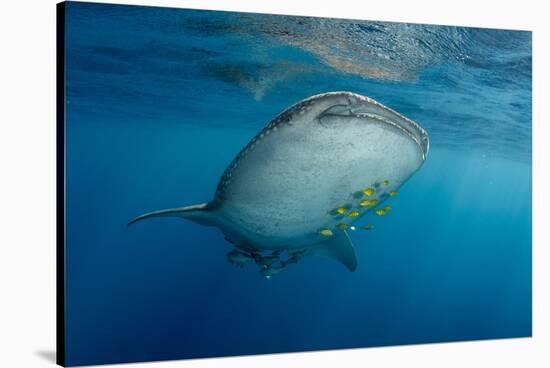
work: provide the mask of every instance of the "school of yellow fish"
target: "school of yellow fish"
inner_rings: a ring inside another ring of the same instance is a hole
[[[377,190],[375,187],[385,187],[389,185],[389,180],[386,179],[381,181],[376,185],[363,189],[358,192],[360,197],[358,204],[358,207],[363,208],[372,208],[378,205],[379,200],[372,198],[362,198],[365,197],[371,197],[376,194]],[[352,209],[352,205],[345,205],[334,209],[331,213],[336,216],[346,216],[352,218],[359,217],[362,213],[356,209]],[[374,212],[377,216],[385,216],[392,208],[388,205],[375,209]],[[347,230],[356,230],[356,227],[342,222],[335,225],[337,229],[342,231]],[[326,228],[318,230],[320,235],[328,237],[334,235],[333,230]],[[370,230],[374,228],[374,224],[368,224],[360,227],[360,229],[365,230]],[[390,196],[396,196],[398,192],[394,190],[386,193]]]

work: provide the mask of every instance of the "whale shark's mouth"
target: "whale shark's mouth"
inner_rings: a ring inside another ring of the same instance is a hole
[[[429,140],[428,135],[425,130],[413,121],[391,109],[367,97],[351,94],[347,104],[336,104],[326,109],[319,114],[319,119],[328,116],[335,116],[365,118],[376,120],[389,125],[405,134],[415,141],[422,153],[423,160],[426,159],[429,149]]]

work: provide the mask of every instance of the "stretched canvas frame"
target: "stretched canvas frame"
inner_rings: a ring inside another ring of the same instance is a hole
[[[271,353],[531,336],[531,32],[490,30],[368,21],[66,2],[57,5],[57,363],[62,366]],[[139,152],[131,141],[136,138],[159,162],[152,164],[145,156],[138,156],[135,171],[108,163],[111,159],[124,166],[136,165],[119,151]],[[175,161],[173,136],[202,146],[176,152],[183,164],[174,175],[164,174]],[[339,37],[349,36],[371,38],[359,47],[347,39],[338,45],[322,43],[330,29]],[[126,293],[129,301],[144,301],[150,295],[151,311],[141,305],[126,316],[119,294]],[[117,213],[110,218],[91,206],[90,217],[70,203],[97,205]],[[96,240],[93,232],[84,237],[81,230],[104,229],[114,237]],[[219,45],[224,42],[251,53],[237,56]],[[346,149],[347,145],[364,150],[359,161]],[[159,233],[160,250],[145,246]],[[150,271],[149,280],[165,284],[148,285],[139,268]],[[171,179],[184,186],[183,204]],[[107,191],[105,181],[114,185],[124,179],[124,186]],[[395,231],[387,226],[393,214],[400,227]],[[202,287],[210,288],[219,299],[205,297]],[[96,162],[81,149],[97,149]],[[231,343],[227,336],[236,329],[234,338],[249,344]],[[179,100],[172,97],[176,87],[184,88]],[[299,128],[312,122],[319,124],[304,132]],[[152,175],[161,173],[165,179],[152,183]],[[82,185],[96,181],[98,192]],[[300,333],[288,334],[289,329],[301,324]],[[206,125],[226,113],[229,119]],[[81,284],[91,289],[87,294],[77,291]],[[133,137],[116,144],[110,138]],[[233,314],[215,305],[221,300]],[[342,190],[340,199],[324,203]],[[96,310],[80,309],[88,301]],[[431,39],[421,37],[445,29]],[[416,247],[415,252],[402,244],[409,242]],[[95,346],[106,333],[112,337]],[[210,312],[217,327],[208,324]],[[437,301],[431,305],[424,291]],[[144,332],[158,335],[154,342]],[[361,285],[373,298],[363,296]],[[368,135],[360,124],[371,126]],[[179,241],[186,251],[172,246]],[[369,311],[361,316],[358,305]],[[158,98],[158,109],[149,103]]]

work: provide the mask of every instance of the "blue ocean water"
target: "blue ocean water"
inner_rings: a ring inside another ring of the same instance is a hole
[[[66,133],[67,279],[66,283],[67,363],[73,365],[282,352],[531,336],[531,32],[292,17],[68,2],[66,24]],[[332,259],[307,258],[268,281],[259,276],[255,267],[234,268],[225,259],[232,246],[214,229],[173,218],[155,219],[126,228],[127,221],[146,211],[205,202],[212,198],[223,170],[246,143],[278,113],[297,101],[315,94],[344,89],[372,97],[418,122],[429,132],[431,147],[427,162],[390,201],[392,214],[371,220],[376,229],[352,234],[360,265],[354,274]]]

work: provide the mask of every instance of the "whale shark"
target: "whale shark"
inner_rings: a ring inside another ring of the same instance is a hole
[[[379,215],[385,214],[391,207],[378,207],[388,198],[421,167],[429,152],[429,141],[427,132],[417,123],[371,98],[350,92],[329,92],[304,99],[279,114],[262,129],[236,156],[222,174],[213,199],[205,203],[148,212],[131,220],[128,225],[149,218],[169,216],[179,217],[203,225],[217,228],[236,249],[228,255],[231,263],[243,264],[254,260],[260,267],[260,273],[268,278],[280,272],[287,264],[294,263],[306,256],[326,256],[339,261],[351,271],[357,269],[357,255],[348,233],[353,224],[371,211]],[[275,262],[284,252],[288,255],[288,259]]]

